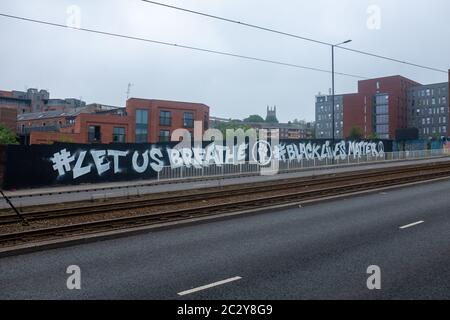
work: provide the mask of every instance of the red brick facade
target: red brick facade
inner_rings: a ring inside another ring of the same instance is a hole
[[[167,131],[171,134],[174,130],[183,128],[189,130],[193,135],[193,127],[187,126],[184,125],[184,113],[193,113],[193,121],[201,121],[203,124],[203,130],[208,129],[209,123],[209,107],[203,104],[155,100],[137,99],[133,98],[127,101],[127,113],[130,120],[130,124],[131,132],[136,133],[136,110],[148,110],[149,117],[148,122],[148,143],[155,143],[160,141],[160,130]],[[170,123],[163,124],[161,120],[161,112],[170,112]],[[133,143],[135,140],[133,136]]]
[[[408,110],[407,97],[408,89],[421,84],[401,76],[392,76],[380,78],[360,81],[358,83],[358,93],[348,95],[344,95],[344,136],[349,136],[352,126],[359,126],[364,133],[366,138],[376,131],[374,122],[375,112],[374,108],[375,98],[376,94],[385,94],[389,96],[389,139],[395,139],[396,129],[407,128],[407,114]]]
[[[66,119],[60,118],[46,119],[47,123],[46,125],[58,124],[62,124],[58,132],[35,131],[30,133],[30,144],[37,144],[50,143],[54,141],[60,141],[74,143],[99,143],[108,144],[113,142],[113,132],[114,128],[124,128],[125,136],[125,142],[131,142],[130,133],[129,119],[126,117],[118,115],[86,114],[81,113],[77,116],[74,123],[71,125],[67,125]],[[89,126],[100,127],[100,140],[96,141],[89,140]],[[36,119],[31,122],[37,121]]]
[[[161,130],[170,135],[177,129],[184,128],[193,133],[193,121],[201,121],[203,125],[203,131],[209,128],[209,107],[203,104],[179,102],[157,100],[133,99],[127,101],[126,113],[121,114],[115,113],[80,113],[75,115],[40,118],[34,118],[30,120],[18,120],[18,133],[26,134],[26,129],[30,127],[29,144],[46,144],[58,141],[77,143],[98,143],[107,144],[115,142],[113,137],[115,129],[121,132],[121,139],[126,143],[136,143],[136,110],[146,110],[148,115],[146,122],[147,134],[146,143],[157,143],[162,139]],[[160,120],[162,111],[171,116],[164,121]],[[186,122],[186,114],[193,117]],[[57,129],[52,130],[53,126]]]
[[[16,132],[17,120],[17,108],[10,106],[0,106],[0,124],[1,124],[12,131],[12,132]]]
[[[370,114],[370,111],[365,103],[365,97],[360,94],[347,94],[343,95],[344,115],[344,137],[350,136],[351,127],[355,126],[359,127],[362,131],[365,139],[372,131],[372,118]]]

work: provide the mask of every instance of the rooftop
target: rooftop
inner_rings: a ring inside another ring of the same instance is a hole
[[[61,111],[57,110],[59,111],[49,111],[33,113],[26,113],[18,115],[18,121],[34,120],[39,119],[57,118],[60,117],[71,117],[76,116],[82,113],[83,111],[84,110],[72,111]]]

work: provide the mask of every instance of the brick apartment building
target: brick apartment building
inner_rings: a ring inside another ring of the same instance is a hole
[[[140,143],[145,142],[153,143],[170,141],[170,137],[174,130],[182,128],[186,129],[193,134],[194,125],[194,121],[200,121],[203,125],[203,131],[209,129],[209,107],[203,104],[171,101],[140,99],[133,98],[128,100],[126,108],[129,120],[131,131],[135,134],[132,138],[132,142]]]
[[[48,144],[56,141],[87,144],[94,143],[108,144],[113,143],[153,143],[169,141],[173,130],[180,128],[185,128],[193,133],[194,121],[201,121],[205,131],[209,125],[209,107],[203,104],[156,100],[138,99],[133,98],[128,100],[126,108],[122,108],[95,104],[87,105],[86,107],[67,111],[49,111],[19,114],[17,124],[17,133],[23,137],[27,144]]]
[[[84,110],[68,112],[60,111],[49,111],[38,113],[34,113],[22,114],[18,116],[18,134],[24,137],[26,144],[48,144],[56,141],[72,143],[122,143],[131,142],[129,122],[125,114],[118,112],[109,112],[89,113]]]
[[[450,69],[449,72],[449,82],[429,85],[422,85],[414,81],[401,76],[394,76],[358,81],[358,93],[335,95],[335,137],[339,139],[349,137],[352,127],[360,127],[364,138],[376,137],[382,139],[396,139],[396,133],[397,129],[415,128],[419,129],[419,138],[425,140],[432,138],[449,136],[449,97]],[[317,95],[316,100],[316,138],[332,138],[332,129],[331,96]]]

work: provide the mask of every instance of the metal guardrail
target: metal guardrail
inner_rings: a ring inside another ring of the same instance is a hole
[[[282,161],[278,161],[278,166],[274,163],[267,166],[262,166],[256,163],[226,164],[221,166],[213,165],[206,167],[199,168],[191,167],[183,167],[172,169],[170,166],[164,167],[162,171],[158,173],[157,181],[167,181],[191,178],[236,176],[245,175],[260,175],[263,168],[277,168],[279,173],[293,172],[311,169],[323,169],[333,166],[351,166],[363,164],[380,163],[392,161],[418,160],[449,155],[444,149],[438,149],[434,150],[406,151],[385,153],[384,157],[375,157],[368,155],[354,157],[353,155],[348,156],[344,159],[340,158],[334,160],[334,164],[331,159],[309,159]]]

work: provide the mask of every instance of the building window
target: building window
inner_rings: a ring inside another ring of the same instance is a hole
[[[135,142],[138,143],[147,143],[148,141],[148,110],[145,110],[139,109],[137,110],[136,111],[136,123]]]
[[[194,126],[194,114],[191,112],[186,112],[184,113],[183,122],[185,124],[183,124],[185,128],[193,128]]]
[[[376,132],[379,137],[383,139],[389,139],[389,95],[377,95],[375,98],[375,105],[376,103],[375,112],[375,126]]]
[[[101,127],[99,126],[89,126],[88,129],[88,142],[91,143],[101,143]]]
[[[125,135],[125,128],[121,127],[114,127],[113,132],[113,143],[124,143],[126,142]]]
[[[160,130],[160,134],[159,141],[162,142],[169,142],[170,140],[170,131],[166,130]]]
[[[165,111],[160,111],[160,125],[163,126],[171,126],[171,112]]]

